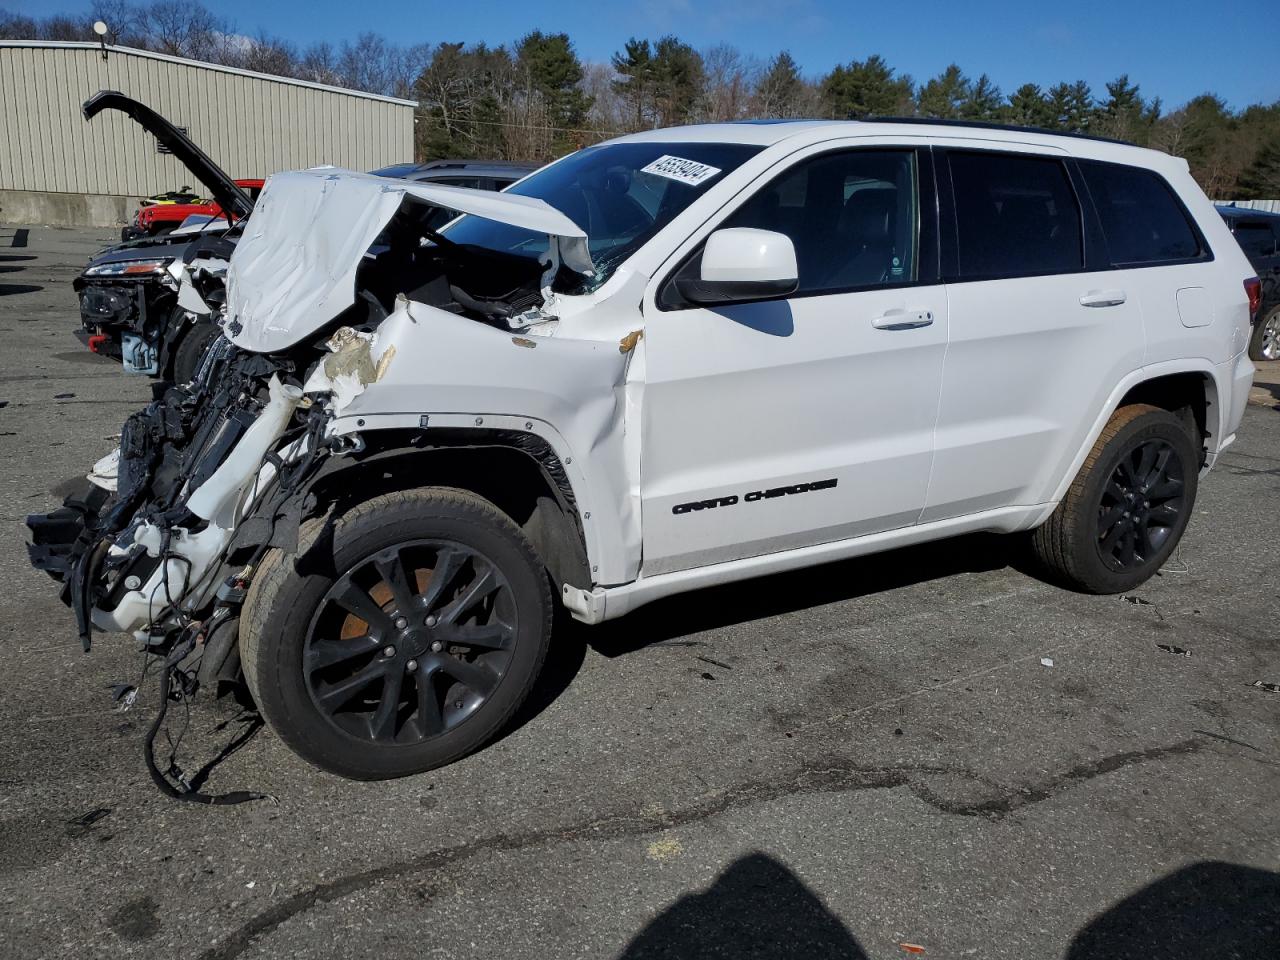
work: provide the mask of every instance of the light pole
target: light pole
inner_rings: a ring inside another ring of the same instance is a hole
[[[103,20],[96,20],[93,25],[93,29],[100,39],[101,55],[104,63],[108,58],[106,39],[108,32],[108,26]]]

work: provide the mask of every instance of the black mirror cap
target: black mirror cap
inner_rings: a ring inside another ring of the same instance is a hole
[[[776,280],[732,280],[710,281],[695,277],[683,277],[675,279],[675,286],[682,298],[693,304],[710,305],[773,299],[789,296],[797,290],[799,281],[795,278]]]

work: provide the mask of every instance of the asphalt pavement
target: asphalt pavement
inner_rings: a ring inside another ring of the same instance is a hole
[[[147,400],[149,386],[78,345],[72,277],[113,232],[0,227],[0,955],[18,957],[365,958],[1068,958],[1278,958],[1280,950],[1280,374],[1264,370],[1235,445],[1205,481],[1184,544],[1159,576],[1127,598],[1074,595],[1036,579],[1009,538],[974,536],[674,598],[602,627],[565,626],[536,699],[498,743],[444,770],[388,783],[350,783],[308,767],[249,715],[197,703],[179,753],[187,771],[206,769],[208,791],[263,790],[279,799],[214,809],[167,800],[150,784],[141,761],[141,739],[157,702],[150,682],[129,712],[114,711],[109,687],[136,679],[140,658],[127,637],[100,637],[85,656],[53,582],[26,564],[23,516],[55,507],[63,484],[110,450],[124,416]]]

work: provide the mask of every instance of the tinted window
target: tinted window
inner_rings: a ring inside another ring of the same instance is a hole
[[[463,187],[477,189],[482,187],[481,179],[474,177],[450,177],[430,180],[425,182],[432,184],[437,184],[441,185]]]
[[[1241,247],[1248,257],[1264,257],[1271,256],[1275,253],[1276,245],[1276,238],[1267,222],[1245,221],[1241,220],[1236,222],[1234,233]]]
[[[1083,265],[1081,220],[1079,207],[1064,164],[1056,159],[981,153],[951,153],[950,164],[955,200],[960,277],[967,279],[1028,276],[1079,271]]]
[[[873,151],[867,150],[825,155],[800,163],[760,190],[723,223],[722,227],[751,227],[784,233],[792,239],[796,251],[800,294],[913,282],[917,277],[919,207],[915,155],[913,151]]]
[[[1127,266],[1193,259],[1201,254],[1200,243],[1180,204],[1163,179],[1149,170],[1086,160],[1080,167],[1102,224],[1113,265]]]

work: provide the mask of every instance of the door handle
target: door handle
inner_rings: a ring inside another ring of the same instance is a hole
[[[1107,307],[1120,305],[1126,303],[1126,293],[1121,290],[1091,290],[1080,297],[1080,304],[1087,307]]]
[[[878,329],[894,330],[911,329],[926,326],[933,323],[934,317],[932,311],[924,310],[890,309],[872,320],[872,326]]]

